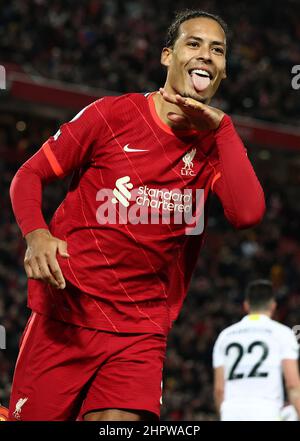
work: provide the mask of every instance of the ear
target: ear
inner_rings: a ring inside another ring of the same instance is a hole
[[[277,306],[277,303],[274,299],[271,304],[271,309],[270,307],[271,311],[272,315],[273,315],[275,311]]]
[[[226,59],[225,61],[225,65],[224,70],[222,75],[222,79],[226,79],[227,78],[226,69]]]
[[[161,64],[164,66],[169,67],[170,63],[171,63],[172,55],[173,51],[172,48],[166,47],[165,46],[162,50],[161,57]]]
[[[250,310],[250,306],[248,302],[246,301],[244,301],[243,304],[243,308],[246,313],[248,313]]]

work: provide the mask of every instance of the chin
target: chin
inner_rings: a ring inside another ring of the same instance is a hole
[[[207,104],[209,102],[209,98],[207,97],[200,97],[196,98],[196,100],[204,104]]]
[[[205,104],[210,101],[210,97],[204,96],[202,96],[198,93],[194,92],[192,93],[185,93],[181,95],[185,97],[186,98],[191,98],[195,100],[204,104]]]

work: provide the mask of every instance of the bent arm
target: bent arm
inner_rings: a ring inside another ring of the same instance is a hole
[[[265,210],[265,204],[264,193],[246,153],[246,150],[240,138],[235,129],[231,119],[228,115],[224,115],[220,125],[215,134],[215,138],[218,151],[219,162],[215,170],[215,177],[213,181],[212,189],[217,195],[223,205],[225,216],[234,227],[239,228],[248,228],[257,224],[262,220]]]
[[[105,100],[98,100],[82,110],[69,122],[62,125],[58,132],[47,140],[37,153],[30,158],[17,172],[11,184],[10,192],[13,210],[17,221],[24,236],[35,229],[48,229],[47,225],[42,214],[42,187],[50,181],[56,179],[61,178],[91,161],[96,143],[103,131],[104,126],[103,121],[99,113],[99,109],[106,110],[105,104]]]
[[[52,236],[49,231],[43,216],[41,207],[42,203],[42,185],[58,176],[53,168],[48,161],[46,156],[42,148],[18,170],[11,184],[10,192],[13,209],[18,223],[27,243],[27,248],[24,261],[24,265],[27,276],[32,279],[41,280],[61,289],[65,289],[65,281],[63,275],[56,258],[57,251],[62,257],[69,257],[66,242]]]
[[[37,229],[44,229],[49,230],[42,213],[42,188],[44,184],[57,177],[50,165],[42,149],[40,149],[36,154],[20,167],[13,179],[10,188],[10,194],[13,210],[18,224],[24,237],[29,233]]]
[[[60,130],[43,145],[40,150],[27,161],[17,172],[11,184],[10,192],[13,210],[18,224],[27,243],[27,249],[25,254],[24,265],[26,273],[29,278],[46,282],[57,288],[64,289],[65,285],[65,280],[57,260],[57,253],[66,258],[70,257],[67,251],[67,243],[62,240],[51,235],[42,213],[42,187],[50,181],[67,175],[74,170],[92,161],[93,148],[95,144],[97,129],[99,133],[99,115],[96,102],[81,111],[72,121],[61,126]]]

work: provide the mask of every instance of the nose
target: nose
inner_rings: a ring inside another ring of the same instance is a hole
[[[207,44],[203,43],[199,48],[198,54],[197,55],[197,59],[200,60],[207,62],[210,62],[211,60],[211,53],[209,44]]]

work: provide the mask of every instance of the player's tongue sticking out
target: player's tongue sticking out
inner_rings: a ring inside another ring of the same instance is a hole
[[[201,92],[206,89],[209,85],[211,80],[208,74],[201,75],[193,71],[191,74],[191,78],[195,89],[197,92]]]

